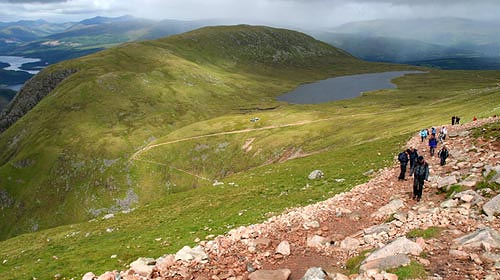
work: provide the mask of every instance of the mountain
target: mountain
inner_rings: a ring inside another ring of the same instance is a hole
[[[50,23],[46,21],[42,20],[37,20],[33,21],[23,20],[24,21],[10,22],[0,22],[0,41],[4,44],[16,44],[28,42],[39,39],[41,37],[47,36],[64,30],[71,26],[73,23],[68,22],[66,23]]]
[[[18,120],[0,134],[0,223],[1,239],[16,236],[0,242],[0,279],[50,279],[54,278],[79,279],[90,270],[98,274],[111,269],[120,270],[140,256],[157,257],[176,252],[184,246],[231,231],[241,236],[240,226],[254,224],[294,208],[330,198],[368,181],[373,174],[385,173],[380,183],[390,197],[395,189],[389,185],[394,157],[421,128],[449,122],[451,115],[459,114],[464,121],[499,114],[497,79],[500,71],[445,71],[426,69],[426,73],[405,76],[393,80],[398,88],[366,92],[359,98],[312,105],[295,105],[276,101],[276,97],[303,84],[334,76],[362,73],[417,69],[409,66],[365,62],[301,33],[287,30],[252,26],[227,26],[206,28],[154,41],[131,42],[84,57],[49,66],[32,79],[17,97],[2,121]],[[357,208],[346,210],[327,207],[339,217],[327,216],[330,222],[338,224],[337,217],[347,221],[342,226],[351,233],[358,231],[350,222],[361,222],[372,225],[372,219]],[[389,201],[374,194],[372,205],[362,199],[355,201],[373,211]],[[308,179],[313,170],[323,170],[324,178]],[[283,224],[279,233],[287,233],[290,228]],[[227,278],[226,270],[222,269],[219,278]],[[356,189],[354,194],[362,198],[365,194]],[[412,187],[401,181],[400,189]],[[273,253],[266,259],[276,261]],[[302,218],[297,223],[304,229]]]
[[[349,23],[330,29],[328,33],[319,34],[317,37],[328,42],[332,43],[361,58],[377,61],[383,61],[423,64],[429,65],[435,59],[446,59],[454,65],[454,69],[478,69],[482,67],[486,69],[498,69],[496,63],[486,64],[484,59],[477,60],[479,64],[473,64],[474,59],[469,59],[464,63],[463,58],[489,58],[500,57],[500,21],[483,21],[455,18],[432,18],[428,19],[394,20],[375,20]],[[440,67],[442,63],[438,63],[431,66]]]
[[[94,25],[105,24],[114,23],[125,22],[136,19],[132,16],[128,15],[123,15],[125,16],[114,17],[116,18],[98,16],[80,21],[79,24],[84,25]]]
[[[155,41],[129,43],[78,59],[63,62],[46,68],[28,82],[1,116],[0,147],[0,189],[6,198],[2,208],[0,237],[4,238],[28,231],[86,220],[100,214],[131,208],[136,204],[154,200],[157,194],[165,192],[160,182],[130,164],[129,159],[133,153],[153,139],[164,136],[188,125],[245,108],[265,108],[277,104],[273,97],[282,92],[283,85],[289,88],[309,80],[324,78],[334,74],[369,71],[372,66],[356,59],[346,53],[301,33],[265,27],[243,26],[205,28]],[[169,181],[180,189],[201,184],[199,180],[171,174]],[[208,176],[220,177],[221,166],[203,171]],[[264,152],[261,158],[250,160],[253,164],[268,159]]]
[[[367,35],[339,33],[325,33],[314,34],[314,37],[347,51],[353,55],[359,58],[370,61],[378,61],[387,62],[406,63],[416,61],[457,57],[469,57],[480,56],[480,53],[470,50],[451,47],[410,39],[383,37],[381,36],[375,37]]]
[[[65,60],[79,57],[100,51],[107,48],[126,42],[141,40],[154,39],[184,32],[219,22],[215,20],[191,21],[168,20],[158,21],[135,18],[131,16],[123,16],[119,17],[96,17],[75,23],[70,22],[58,24],[49,23],[43,20],[33,21],[22,21],[10,23],[0,23],[0,54],[38,58],[40,62],[25,64],[22,69],[33,70]],[[11,78],[23,75],[14,71],[2,71],[0,75],[0,81],[9,81],[13,83],[24,83],[31,75],[24,75],[25,79],[21,80]]]

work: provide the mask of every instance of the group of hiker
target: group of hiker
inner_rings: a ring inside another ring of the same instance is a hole
[[[451,124],[454,125],[459,125],[460,123],[460,117],[458,116],[452,116],[451,121],[452,121]]]
[[[428,181],[429,173],[429,166],[422,155],[419,155],[417,150],[414,146],[399,153],[398,158],[401,170],[398,179],[405,182],[408,162],[410,164],[409,177],[413,176],[413,199],[419,201],[421,200],[424,182]],[[440,159],[440,165],[442,166],[446,164],[446,160],[449,156],[449,152],[444,142],[447,136],[447,129],[443,126],[439,131],[438,139],[436,136],[437,130],[434,126],[430,129],[422,129],[420,132],[421,140],[422,142],[429,137],[428,143],[430,156],[432,157],[435,155],[435,151],[438,145],[438,142],[443,144],[441,148],[437,154]]]

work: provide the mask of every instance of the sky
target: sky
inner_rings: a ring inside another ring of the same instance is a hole
[[[272,24],[280,26],[311,27],[332,27],[349,22],[376,19],[446,17],[456,17],[486,20],[500,19],[500,0],[0,0],[0,21],[6,22],[10,21],[43,19],[54,22],[76,21],[97,16],[107,16],[112,17],[124,15],[132,15],[137,17],[153,19],[171,19],[188,20],[211,19],[227,19],[233,23]]]

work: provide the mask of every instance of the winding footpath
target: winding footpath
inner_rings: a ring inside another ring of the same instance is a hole
[[[374,279],[398,279],[396,275],[385,271],[411,263],[424,267],[427,273],[426,279],[500,279],[500,220],[497,216],[500,212],[500,196],[497,191],[478,187],[484,182],[500,183],[500,143],[496,140],[471,138],[469,129],[489,123],[498,122],[499,118],[488,118],[457,126],[447,126],[449,134],[446,144],[450,151],[450,157],[445,166],[439,166],[439,158],[429,156],[426,144],[421,142],[417,133],[406,145],[415,147],[424,155],[430,166],[431,177],[425,188],[422,200],[418,202],[411,199],[412,180],[398,182],[399,165],[386,168],[375,173],[369,182],[357,186],[348,192],[338,194],[327,200],[304,207],[289,210],[262,223],[234,229],[225,235],[199,241],[195,248],[185,247],[176,254],[165,255],[157,259],[141,258],[130,264],[129,270],[106,272],[98,277],[89,271],[82,280],[147,279],[253,280]],[[425,229],[433,227],[440,229],[436,235],[427,239],[417,236],[405,237],[415,229]],[[359,273],[349,275],[346,265],[349,259],[364,254]],[[447,198],[446,192],[457,185],[463,190]],[[167,142],[146,147],[144,151]]]
[[[169,141],[155,144],[150,144],[134,153],[130,158],[129,161],[137,160],[141,154],[145,153],[145,152],[158,147],[188,141],[205,138],[227,135],[247,133],[251,132],[267,130],[283,128],[298,126],[320,122],[332,120],[334,118],[326,118],[324,119],[312,120],[302,121],[294,123],[268,126],[257,128],[250,128],[239,130],[207,134],[202,135],[183,138]]]

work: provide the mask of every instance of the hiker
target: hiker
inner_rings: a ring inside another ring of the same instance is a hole
[[[427,133],[426,129],[422,129],[420,132],[421,140],[421,142],[425,142],[424,141],[427,137]]]
[[[398,178],[398,180],[405,180],[405,176],[408,160],[409,162],[409,156],[408,158],[409,153],[409,149],[405,150],[407,151],[403,151],[398,155],[398,159],[400,163],[400,167],[401,169],[400,174]]]
[[[434,136],[436,136],[436,129],[437,128],[433,127],[431,129],[431,134]]]
[[[460,117],[458,116],[456,116],[455,124],[459,125],[460,123]]]
[[[454,116],[453,115],[451,119],[452,121],[452,125],[455,125],[455,121],[456,117]]]
[[[447,132],[447,131],[446,127],[443,126],[440,131],[439,133],[439,137],[438,138],[440,143],[443,143],[446,138]]]
[[[430,148],[430,155],[434,157],[435,149],[437,146],[437,138],[436,140],[435,135],[431,135],[431,137],[429,139],[428,144]]]
[[[412,198],[415,200],[419,201],[421,200],[424,183],[424,180],[428,181],[429,173],[429,169],[427,161],[426,163],[423,156],[419,156],[416,163],[413,174],[412,174],[414,178],[413,189],[413,194]]]
[[[418,153],[416,148],[412,147],[411,146],[409,155],[410,167],[410,173],[411,175],[415,166],[416,161],[418,157]]]
[[[443,166],[444,166],[449,155],[449,152],[446,146],[444,144],[443,147],[439,150],[438,155],[440,158],[440,165]]]
[[[473,121],[477,121],[477,117],[475,115],[473,118]]]

